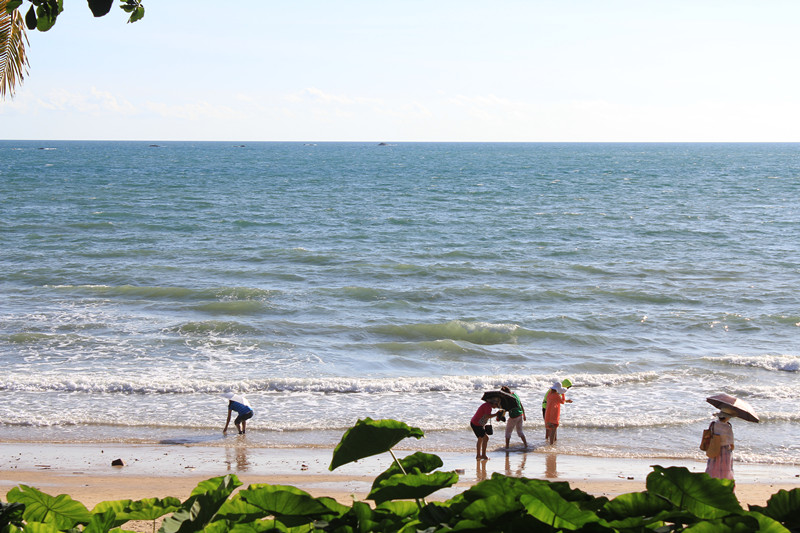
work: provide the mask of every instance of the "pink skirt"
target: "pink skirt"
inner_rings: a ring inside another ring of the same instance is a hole
[[[718,457],[708,459],[707,463],[706,472],[712,477],[722,479],[734,479],[732,463],[732,454],[729,446],[727,445],[721,447],[720,453]]]

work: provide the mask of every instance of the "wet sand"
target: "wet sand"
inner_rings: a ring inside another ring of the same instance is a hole
[[[391,464],[390,454],[375,456],[328,471],[333,449],[325,447],[253,448],[233,442],[230,446],[186,445],[59,444],[25,443],[0,443],[0,493],[3,497],[13,487],[22,484],[33,486],[51,495],[68,494],[91,509],[99,501],[174,496],[184,501],[199,482],[214,476],[236,474],[245,487],[250,484],[265,483],[296,486],[315,496],[331,496],[344,503],[365,499],[374,478]],[[594,495],[612,498],[619,494],[644,490],[646,478],[656,463],[662,466],[683,466],[700,473],[706,466],[702,461],[670,461],[662,459],[634,459],[600,458],[559,454],[554,451],[495,450],[490,452],[488,461],[478,461],[470,454],[450,452],[437,454],[444,460],[443,470],[456,470],[461,478],[458,485],[438,492],[428,499],[447,499],[497,472],[505,475],[563,481]],[[742,504],[762,505],[778,490],[800,487],[800,466],[735,464],[737,483],[736,493]],[[114,459],[122,459],[126,466],[111,466]],[[398,457],[406,456],[406,452],[398,451]]]

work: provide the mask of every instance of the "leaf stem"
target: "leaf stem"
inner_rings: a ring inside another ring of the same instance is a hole
[[[400,469],[403,475],[408,475],[404,468],[391,449],[388,449],[389,452],[397,465]],[[420,499],[421,498],[415,498],[417,504],[420,510],[422,510],[423,506],[427,504],[424,498]]]

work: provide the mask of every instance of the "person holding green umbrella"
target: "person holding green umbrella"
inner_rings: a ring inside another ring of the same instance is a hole
[[[549,387],[544,396],[542,405],[542,409],[543,419],[545,419],[545,415],[547,408],[547,400],[551,390]],[[561,385],[563,388],[568,390],[573,384],[569,378],[566,378],[561,381]],[[565,399],[565,403],[572,403],[572,399]],[[546,429],[546,440],[549,439],[549,433]]]

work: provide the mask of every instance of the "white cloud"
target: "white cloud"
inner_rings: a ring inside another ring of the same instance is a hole
[[[294,104],[314,104],[326,106],[380,106],[385,103],[382,99],[363,96],[353,96],[341,94],[330,93],[314,87],[308,87],[296,92],[287,94],[282,97],[283,101]]]
[[[124,99],[118,98],[108,91],[101,91],[94,87],[90,87],[86,92],[77,92],[60,89],[53,90],[41,97],[36,98],[36,107],[46,111],[67,111],[93,115],[117,115],[128,116],[136,114],[138,111],[132,103]]]
[[[244,111],[235,109],[227,105],[217,104],[205,101],[178,105],[161,102],[147,102],[145,105],[146,109],[164,118],[194,121],[205,119],[211,119],[231,121],[248,119],[248,114]]]
[[[106,91],[101,91],[92,86],[91,95],[95,102],[103,112],[108,112],[120,115],[130,115],[135,114],[138,112],[135,106],[127,100],[118,98],[111,93]]]

